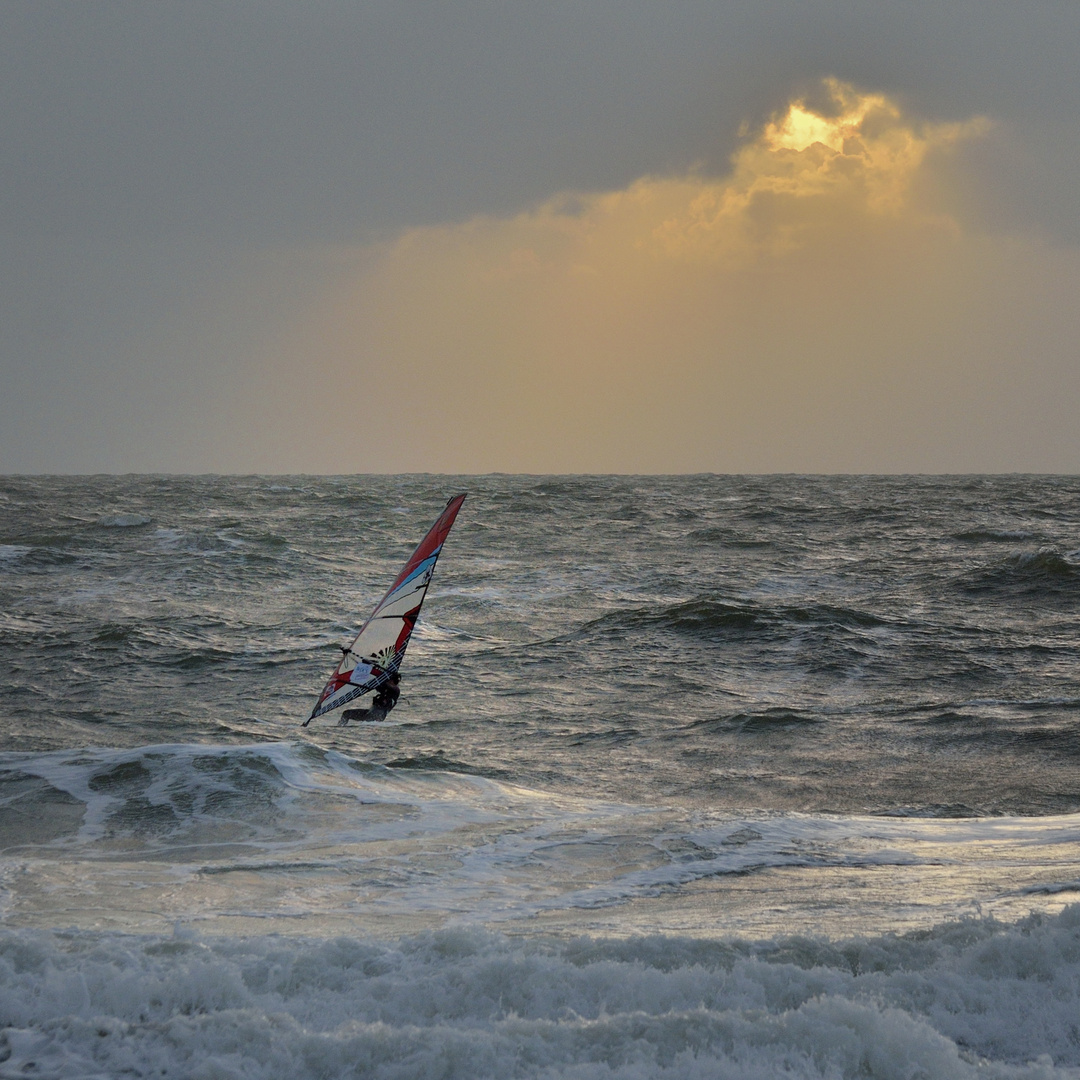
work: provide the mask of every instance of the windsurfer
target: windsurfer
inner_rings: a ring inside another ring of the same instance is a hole
[[[397,678],[391,679],[401,663],[416,623],[440,552],[466,496],[463,492],[449,500],[446,507],[407,561],[387,592],[363,625],[350,646],[340,647],[342,656],[322,690],[305,726],[317,717],[338,709],[347,702],[371,690],[384,690],[375,699],[371,708],[357,715],[355,711],[345,712],[340,722],[345,723],[351,718],[374,720],[383,720],[398,700]]]
[[[345,710],[342,714],[338,725],[346,725],[350,720],[365,721],[383,721],[397,703],[400,696],[400,678],[398,672],[393,672],[379,689],[373,701],[370,709],[359,709]]]

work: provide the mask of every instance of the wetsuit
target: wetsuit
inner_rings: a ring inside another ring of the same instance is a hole
[[[384,715],[394,708],[400,695],[400,687],[388,681],[381,686],[373,702],[373,707],[372,711],[382,709]]]
[[[380,688],[373,701],[370,709],[362,709],[344,710],[338,725],[345,725],[349,720],[366,721],[380,721],[385,719],[387,715],[395,706],[400,696],[400,686],[387,681]]]

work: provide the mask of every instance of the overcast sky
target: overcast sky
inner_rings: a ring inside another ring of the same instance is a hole
[[[1077,471],[1080,466],[1080,8],[1075,0],[969,0],[519,3],[247,3],[2,1],[0,17],[0,472],[785,471]]]

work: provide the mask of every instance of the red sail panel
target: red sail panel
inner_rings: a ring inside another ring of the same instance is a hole
[[[464,493],[450,499],[446,508],[410,557],[397,578],[388,591],[388,596],[413,574],[420,564],[440,551],[468,494]]]

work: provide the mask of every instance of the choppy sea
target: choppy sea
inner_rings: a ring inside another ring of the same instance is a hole
[[[0,1077],[380,1078],[639,1080],[646,1078],[1080,1078],[1080,477],[0,477]],[[470,493],[442,555],[404,666],[401,703],[385,723],[337,726],[335,713],[300,727],[346,644],[451,494]]]

